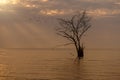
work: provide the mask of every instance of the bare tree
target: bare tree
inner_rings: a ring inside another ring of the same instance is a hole
[[[64,18],[59,18],[58,20],[60,25],[57,29],[57,34],[65,38],[70,41],[70,44],[74,44],[75,47],[77,52],[77,56],[79,59],[84,56],[84,48],[82,42],[81,44],[81,39],[85,32],[91,27],[91,22],[90,24],[91,18],[87,15],[86,11],[81,11],[83,12],[79,12],[78,14],[73,15],[70,19]]]

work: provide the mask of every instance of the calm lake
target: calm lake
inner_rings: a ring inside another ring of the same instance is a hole
[[[58,50],[40,49],[4,49],[0,51],[0,80],[120,80],[120,50],[86,50],[85,53],[85,57],[79,61],[75,60],[76,57],[75,52],[76,51],[70,50]]]

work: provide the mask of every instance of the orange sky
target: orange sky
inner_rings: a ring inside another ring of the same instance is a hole
[[[120,38],[119,36],[120,32],[120,1],[118,0],[0,0],[0,48],[48,48],[53,48],[57,45],[59,45],[63,44],[67,41],[61,37],[58,37],[55,33],[55,27],[58,26],[56,18],[61,17],[69,16],[77,11],[79,11],[83,9],[87,10],[89,15],[92,16],[92,25],[91,29],[87,32],[83,38],[83,42],[87,48],[120,48],[120,42],[119,44]]]

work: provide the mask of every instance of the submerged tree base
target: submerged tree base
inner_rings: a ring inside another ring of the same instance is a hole
[[[77,51],[77,55],[78,59],[80,59],[84,57],[84,49],[82,48]]]

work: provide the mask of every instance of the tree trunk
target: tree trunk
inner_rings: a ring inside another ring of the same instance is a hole
[[[79,48],[77,51],[77,56],[79,59],[83,57],[84,55],[84,49],[83,48]]]

